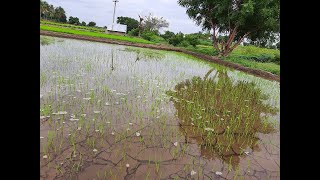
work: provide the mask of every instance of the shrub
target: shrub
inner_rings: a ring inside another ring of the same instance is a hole
[[[144,31],[141,33],[141,37],[146,40],[151,41],[152,36],[157,34],[154,33],[156,32],[148,31]]]
[[[179,33],[174,36],[170,38],[169,38],[168,42],[170,43],[168,44],[171,44],[175,46],[176,46],[182,42],[184,40],[183,35],[182,33]]]
[[[194,47],[199,44],[199,39],[198,41],[199,37],[198,35],[191,34],[187,34],[189,35],[186,35],[184,39],[186,40],[184,41],[188,41],[188,43]]]
[[[177,45],[180,47],[186,47],[190,46],[190,43],[188,41],[184,40],[182,41]]]
[[[137,28],[130,30],[128,33],[129,36],[138,36],[139,34],[139,29]]]

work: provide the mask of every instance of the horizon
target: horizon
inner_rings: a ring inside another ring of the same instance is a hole
[[[177,1],[167,0],[161,0],[154,2],[151,0],[136,0],[135,2],[123,0],[119,0],[116,5],[115,20],[116,22],[117,17],[123,16],[124,17],[129,17],[138,20],[138,14],[145,16],[151,13],[155,16],[162,17],[169,22],[169,27],[160,29],[160,34],[167,30],[171,31],[175,33],[181,32],[185,34],[196,33],[203,30],[201,27],[196,25],[194,21],[190,19],[186,13],[186,9],[178,5]],[[84,21],[87,23],[91,21],[96,22],[96,25],[102,27],[112,24],[113,11],[114,7],[114,2],[111,0],[82,0],[78,1],[74,0],[66,0],[62,1],[56,0],[45,0],[47,3],[51,4],[55,7],[61,6],[66,12],[67,20],[71,16],[78,17],[80,21]]]

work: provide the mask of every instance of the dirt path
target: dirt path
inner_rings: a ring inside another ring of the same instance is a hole
[[[120,45],[131,46],[154,49],[170,51],[180,52],[194,56],[194,57],[218,64],[240,71],[259,77],[269,80],[276,81],[280,82],[280,76],[264,71],[245,67],[238,64],[232,63],[233,62],[224,61],[216,57],[201,54],[178,48],[165,46],[162,45],[146,44],[137,43],[122,41],[113,40],[109,39],[92,37],[62,33],[47,31],[40,30],[40,35],[52,36],[57,37],[76,39],[83,40],[98,42],[114,44]]]

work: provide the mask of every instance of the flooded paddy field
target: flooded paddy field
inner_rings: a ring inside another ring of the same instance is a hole
[[[40,47],[40,169],[40,179],[131,179],[280,179],[280,86],[278,82],[261,79],[244,73],[206,62],[178,53],[67,39],[41,36]]]

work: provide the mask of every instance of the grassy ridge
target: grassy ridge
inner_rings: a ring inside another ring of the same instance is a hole
[[[48,21],[41,20],[40,23],[42,25],[46,25],[55,26],[69,28],[74,29],[87,30],[93,32],[101,32],[101,33],[105,32],[105,29],[103,28],[94,27],[82,26],[73,25],[71,24],[59,23]]]
[[[247,67],[255,69],[263,70],[269,72],[273,74],[280,75],[280,51],[278,50],[263,48],[256,47],[252,46],[238,46],[228,57],[224,58],[222,58],[223,60],[232,62]],[[212,46],[198,45],[196,46],[198,47],[188,47],[184,49],[202,54],[213,56],[217,55],[217,53],[215,49],[214,50]]]
[[[255,69],[263,70],[269,72],[273,74],[280,75],[280,51],[278,50],[263,48],[252,46],[238,46],[227,58],[223,58],[224,60],[239,64],[243,66]],[[45,21],[41,21],[40,25],[40,29],[43,30],[63,33],[93,37],[101,38],[138,43],[149,44],[164,44],[161,42],[157,42],[149,41],[144,39],[127,36],[123,36],[103,33],[100,28],[82,26],[78,26]],[[195,47],[190,46],[183,49],[186,49],[198,53],[213,56],[217,55],[216,51],[212,46],[206,45],[198,45]]]
[[[113,40],[117,40],[124,41],[140,43],[149,44],[153,44],[155,43],[146,40],[137,38],[122,36],[110,34],[99,33],[95,32],[91,32],[76,30],[59,27],[54,27],[50,26],[40,25],[40,30],[50,31],[64,33],[70,34],[87,36],[92,37],[104,38]]]

